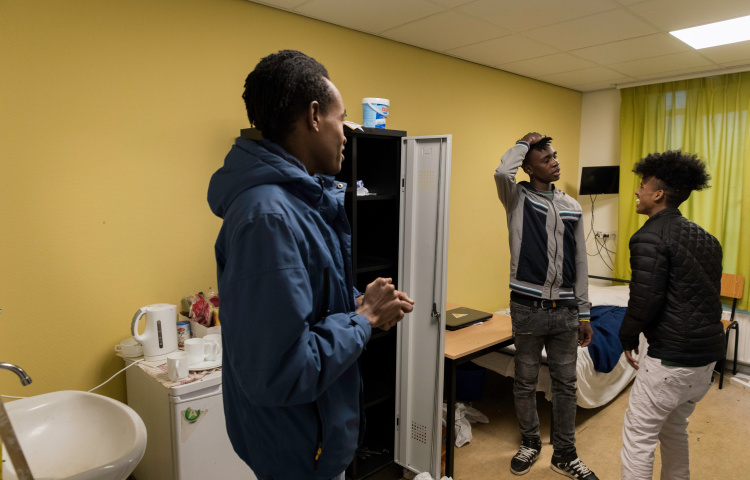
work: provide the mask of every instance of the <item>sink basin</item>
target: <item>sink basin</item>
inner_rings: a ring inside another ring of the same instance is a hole
[[[6,403],[5,407],[35,480],[58,479],[81,480],[125,480],[143,458],[146,446],[146,428],[141,418],[129,406],[105,396],[81,391],[59,391]],[[4,461],[1,478],[5,480],[16,479],[15,471],[4,447],[2,457]]]

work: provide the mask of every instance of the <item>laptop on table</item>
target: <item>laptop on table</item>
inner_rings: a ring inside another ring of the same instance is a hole
[[[493,313],[476,310],[466,307],[459,307],[446,311],[446,330],[457,330],[491,318]]]

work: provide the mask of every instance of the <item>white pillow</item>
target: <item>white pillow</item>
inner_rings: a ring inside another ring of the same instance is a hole
[[[628,305],[629,293],[629,285],[613,286],[605,286],[589,285],[589,299],[593,306],[610,306],[627,307]]]

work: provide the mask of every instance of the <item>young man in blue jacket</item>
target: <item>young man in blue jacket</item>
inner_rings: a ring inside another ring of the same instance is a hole
[[[577,347],[586,347],[594,336],[589,322],[590,304],[588,300],[587,257],[581,207],[577,201],[559,190],[551,183],[560,179],[560,168],[556,150],[550,144],[551,138],[533,132],[526,135],[504,154],[494,175],[499,198],[506,210],[511,254],[510,288],[511,292],[511,316],[515,347],[514,400],[522,438],[520,449],[511,461],[510,472],[519,476],[527,473],[540,454],[542,446],[536,402],[536,389],[542,349],[546,348],[552,385],[553,427],[551,470],[575,479],[598,480],[596,476],[579,458],[575,446],[575,419],[577,404],[576,380]],[[530,181],[517,183],[515,177],[520,166],[530,176]]]
[[[636,212],[649,218],[629,240],[631,275],[629,305],[618,334],[627,360],[638,372],[629,396],[629,405],[624,417],[621,479],[627,480],[652,479],[654,452],[658,441],[661,454],[661,479],[689,479],[689,446],[687,428],[689,417],[710,388],[713,370],[717,360],[724,358],[726,345],[721,316],[720,288],[722,272],[722,248],[718,240],[698,225],[683,217],[678,208],[693,191],[707,188],[710,177],[703,162],[695,156],[677,150],[649,155],[635,164],[633,171],[643,179],[636,193]],[[640,365],[631,352],[638,353],[639,335],[642,331],[648,341],[648,353]]]
[[[351,265],[351,235],[344,205],[345,185],[332,177],[340,171],[346,141],[343,129],[345,110],[342,98],[322,64],[299,52],[286,50],[264,57],[246,79],[244,97],[250,123],[262,132],[263,139],[257,142],[238,138],[221,167],[211,179],[207,197],[212,211],[224,221],[215,245],[219,290],[222,301],[223,381],[226,427],[234,449],[261,480],[341,479],[364,433],[360,373],[357,361],[375,328],[391,328],[413,309],[410,298],[394,288],[391,279],[377,278],[361,295],[353,285]]]

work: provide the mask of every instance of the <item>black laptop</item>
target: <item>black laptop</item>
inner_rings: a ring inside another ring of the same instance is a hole
[[[465,307],[460,307],[446,311],[446,330],[457,330],[491,318],[492,317],[492,313],[480,311]]]

